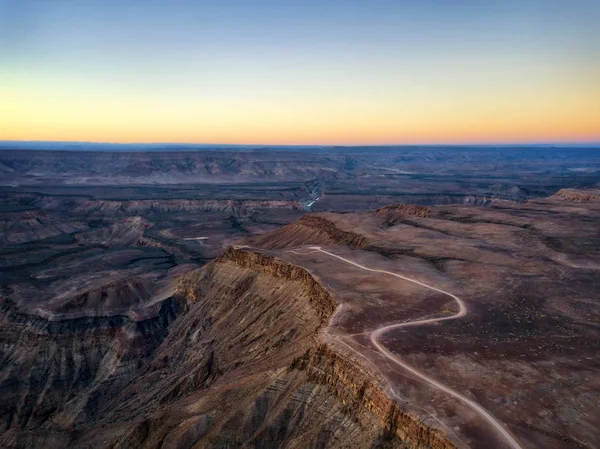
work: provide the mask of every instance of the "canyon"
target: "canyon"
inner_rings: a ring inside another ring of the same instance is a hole
[[[585,161],[592,169],[598,162],[589,150],[576,150],[561,159],[558,148],[530,156],[481,150],[365,149],[316,148],[304,151],[231,150],[141,153],[102,152],[0,151],[0,408],[0,447],[163,448],[237,447],[532,448],[592,448],[600,445],[600,385],[597,380],[600,333],[600,170],[572,171]]]

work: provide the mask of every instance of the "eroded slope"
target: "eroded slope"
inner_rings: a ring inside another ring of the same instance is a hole
[[[156,345],[153,349],[143,345],[139,324],[122,323],[111,327],[114,339],[84,339],[74,353],[107,353],[83,375],[46,366],[46,381],[32,375],[24,379],[11,378],[31,403],[29,414],[19,411],[16,418],[5,422],[8,428],[0,438],[3,446],[16,447],[44,444],[80,447],[253,447],[401,447],[403,440],[413,447],[453,448],[443,434],[424,425],[413,415],[404,413],[389,398],[381,381],[351,356],[329,350],[322,342],[322,334],[336,307],[334,300],[318,281],[304,269],[264,254],[231,248],[214,262],[181,278],[175,296],[164,303],[179,304],[175,319],[164,334],[150,338]],[[42,368],[47,362],[40,354],[50,347],[57,347],[56,365],[82,336],[65,322],[59,334],[43,338],[40,333],[28,340],[38,348],[28,357]],[[15,357],[22,349],[16,347],[3,358],[18,370],[30,362]],[[17,320],[8,313],[5,319],[15,330],[20,326],[30,329],[34,326],[24,318]],[[85,379],[89,386],[81,391],[74,385],[63,391],[73,378]],[[43,396],[57,398],[45,408],[40,406]],[[165,330],[169,322],[163,320],[159,329]],[[43,393],[34,385],[47,385]],[[35,422],[28,415],[38,416]]]
[[[546,199],[518,203],[497,201],[487,208],[440,206],[426,209],[399,205],[368,213],[346,214],[319,214],[310,222],[304,220],[279,232],[245,240],[242,245],[260,247],[303,267],[318,276],[342,305],[327,333],[332,347],[348,348],[363,357],[390,382],[388,392],[407,410],[413,410],[432,426],[445,431],[456,444],[471,447],[596,447],[600,442],[596,423],[600,418],[600,385],[595,381],[599,358],[600,320],[598,271],[600,267],[600,203],[588,192],[571,191]],[[377,349],[370,337],[383,326],[457,315],[459,305],[444,292],[451,292],[464,300],[468,313],[459,319],[388,330],[377,338],[391,353],[429,378],[434,379],[484,408],[515,437],[516,445],[500,434],[476,408],[394,364]],[[331,236],[353,234],[358,245]],[[396,273],[422,283],[411,283],[385,273]],[[333,225],[338,232],[327,231]],[[297,244],[307,237],[306,244]]]
[[[59,271],[80,270],[72,279],[84,294],[52,291],[32,302],[26,292],[16,289],[2,302],[1,445],[8,447],[284,447],[512,447],[474,408],[393,363],[394,356],[484,408],[525,448],[593,447],[598,444],[599,386],[595,383],[598,355],[600,237],[598,233],[600,206],[596,199],[569,194],[523,204],[497,201],[487,208],[449,206],[425,208],[397,205],[367,213],[310,215],[266,235],[244,239],[213,262],[190,273],[173,267],[157,285],[149,274],[121,277],[89,289],[83,276],[89,267],[67,257]],[[103,257],[104,246],[116,238],[136,245],[140,228],[148,238],[146,224],[126,221],[99,227],[85,236],[99,245],[88,257]],[[388,330],[377,337],[393,357],[384,356],[370,337],[383,326],[457,315],[457,304],[445,291],[462,297],[469,311],[459,319]],[[153,255],[159,247],[136,246],[114,252],[116,260],[146,252]],[[417,282],[410,282],[384,273],[398,273]],[[43,276],[58,276],[49,269]]]

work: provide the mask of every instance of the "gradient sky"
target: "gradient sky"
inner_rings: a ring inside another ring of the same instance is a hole
[[[0,140],[64,140],[118,142],[170,142],[276,144],[349,144],[575,142],[600,141],[600,0],[347,0],[343,1],[283,0],[158,1],[152,0],[0,0]]]

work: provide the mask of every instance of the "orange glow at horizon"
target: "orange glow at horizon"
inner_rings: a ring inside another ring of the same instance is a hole
[[[74,93],[46,90],[34,91],[15,88],[3,93],[0,105],[0,140],[35,140],[134,143],[166,142],[173,143],[242,144],[347,144],[417,144],[437,143],[458,144],[479,143],[600,142],[600,90],[589,86],[568,87],[541,86],[537,89],[525,92],[505,91],[489,92],[481,88],[453,94],[401,91],[384,97],[375,95],[369,100],[350,98],[334,91],[328,98],[318,95],[292,95],[283,101],[266,96],[260,101],[248,101],[232,99],[189,100],[180,96],[153,98],[131,95],[127,96],[85,91]]]
[[[233,0],[224,5],[217,2],[172,2],[163,1],[55,2],[18,2],[0,13],[0,139],[132,143],[277,144],[335,145],[370,144],[451,144],[600,142],[600,33],[596,30],[600,15],[600,3],[527,0],[441,2],[398,0],[378,2],[322,2],[296,1],[255,3]]]

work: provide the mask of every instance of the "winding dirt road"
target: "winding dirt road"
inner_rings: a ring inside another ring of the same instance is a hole
[[[373,345],[389,360],[423,381],[457,399],[466,405],[487,421],[512,449],[523,449],[522,447],[501,422],[483,407],[467,397],[432,378],[405,362],[398,356],[387,349],[380,341],[380,337],[386,332],[403,328],[428,324],[461,318],[467,314],[467,308],[463,300],[451,293],[408,277],[399,274],[384,270],[370,268],[325,250],[318,246],[307,247],[308,249],[320,252],[354,266],[367,271],[380,273],[396,277],[451,297],[459,305],[459,311],[454,315],[436,318],[431,318],[395,324],[387,325],[377,329],[370,334],[370,339]]]

